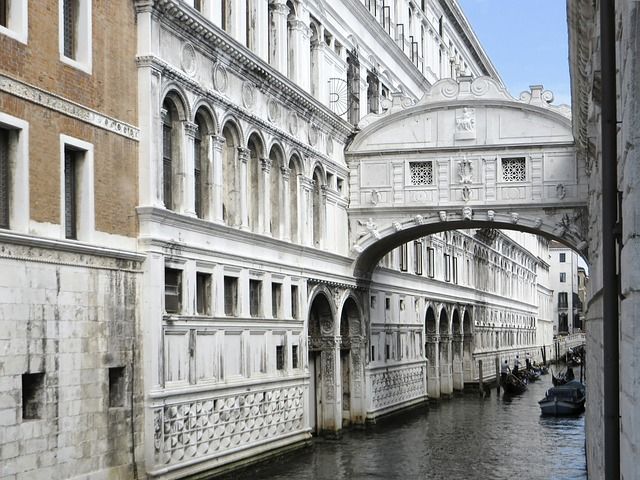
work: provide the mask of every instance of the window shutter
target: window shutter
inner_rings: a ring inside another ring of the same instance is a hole
[[[9,228],[9,159],[8,152],[9,148],[8,141],[8,131],[4,130],[0,130],[0,228]]]

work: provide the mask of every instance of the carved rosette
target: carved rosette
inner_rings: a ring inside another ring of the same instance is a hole
[[[271,98],[267,102],[267,114],[268,118],[271,123],[276,123],[280,118],[281,111],[279,103],[275,99]]]
[[[221,63],[217,62],[213,67],[212,76],[214,89],[221,93],[225,93],[227,89],[228,85],[228,75],[226,67]]]
[[[247,109],[252,110],[255,105],[256,101],[256,89],[254,84],[249,81],[245,81],[242,86],[242,92],[241,92],[243,104]]]
[[[377,373],[371,376],[372,397],[372,401],[375,408],[398,404],[404,401],[409,401],[422,396],[426,394],[424,386],[424,367],[414,367],[405,369]]]
[[[294,136],[296,136],[298,132],[299,126],[299,118],[297,114],[298,113],[291,111],[288,117],[288,128],[290,133]]]
[[[181,55],[181,65],[182,69],[188,76],[192,77],[195,75],[197,67],[196,57],[195,50],[192,44],[188,43],[185,43],[182,48]]]
[[[318,139],[318,127],[314,123],[310,123],[309,125],[308,134],[308,138],[309,144],[314,147],[317,143]]]

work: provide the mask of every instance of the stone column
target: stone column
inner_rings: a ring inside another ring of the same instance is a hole
[[[253,45],[253,51],[263,60],[268,62],[269,58],[269,39],[269,21],[268,8],[269,10],[268,0],[253,0],[254,10],[249,17],[251,22],[246,26],[252,31]]]
[[[289,167],[280,167],[283,178],[283,196],[282,200],[283,206],[281,218],[281,227],[282,239],[286,241],[291,241],[291,222],[290,220],[291,216],[290,193],[289,187],[290,171]]]
[[[185,143],[184,166],[184,174],[181,179],[182,200],[180,211],[187,215],[196,217],[195,204],[195,176],[194,172],[195,158],[194,146],[195,144],[195,137],[198,128],[197,124],[190,122],[184,122]]]
[[[210,142],[209,156],[211,164],[210,171],[211,193],[209,198],[210,204],[210,220],[220,224],[224,224],[223,213],[223,196],[224,192],[223,185],[223,157],[222,153],[225,142],[225,137],[216,135],[211,135],[209,140]]]
[[[318,32],[319,38],[315,40],[315,41],[311,47],[311,69],[310,76],[311,94],[323,104],[327,106],[329,102],[328,95],[328,84],[325,71],[326,65],[326,61],[325,57],[326,51],[326,44],[324,41],[324,28],[320,27]]]
[[[305,90],[309,92],[310,68],[310,64],[309,60],[310,52],[310,30],[307,24],[303,20],[295,19],[288,22],[289,29],[288,46],[288,58],[290,58],[290,67],[288,71],[289,78]]]
[[[360,336],[351,336],[351,384],[351,423],[361,424],[365,423],[367,406],[366,408],[365,388],[364,361],[367,353],[366,348],[366,340]]]
[[[427,335],[426,354],[428,360],[427,375],[427,391],[429,398],[435,399],[439,399],[441,395],[439,364],[439,339],[437,335]]]
[[[463,356],[462,360],[463,368],[463,382],[471,382],[474,380],[473,375],[473,359],[472,350],[473,336],[469,333],[470,334],[465,333],[463,337]]]
[[[246,45],[246,30],[247,26],[246,23],[247,11],[246,13],[247,2],[243,0],[244,1],[230,1],[229,4],[231,12],[230,24],[227,29],[227,30],[233,38],[243,45]]]
[[[448,396],[453,393],[453,387],[451,365],[451,344],[452,340],[450,335],[440,335],[440,382],[441,394]]]
[[[289,13],[289,9],[286,5],[286,0],[272,0],[270,4],[271,16],[271,25],[269,26],[270,34],[270,50],[269,55],[271,65],[278,71],[286,76],[288,64],[287,62],[288,46],[287,18]]]
[[[270,173],[272,165],[272,160],[268,158],[261,158],[261,198],[259,225],[259,231],[264,234],[270,235],[271,233],[270,225],[271,217],[271,208],[270,189],[271,185],[270,180]]]
[[[341,430],[342,426],[342,395],[341,382],[339,337],[322,337],[321,365],[322,373],[322,423],[319,429],[329,434],[334,434]]]
[[[463,354],[463,336],[459,334],[455,334],[453,337],[453,341],[452,345],[453,349],[453,390],[463,390],[464,388]]]
[[[238,147],[239,175],[239,190],[240,228],[244,230],[249,230],[248,213],[248,205],[247,168],[248,160],[250,156],[250,152],[249,149],[242,147]]]

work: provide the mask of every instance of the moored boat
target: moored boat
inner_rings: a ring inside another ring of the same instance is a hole
[[[556,386],[548,390],[544,398],[538,402],[540,406],[543,415],[571,415],[579,413],[584,410],[584,406],[586,397],[586,393],[585,386],[580,382],[576,380],[571,380],[562,385]]]
[[[501,384],[506,393],[511,394],[520,394],[527,390],[527,383],[515,375],[511,373],[509,373],[504,381],[501,382]]]

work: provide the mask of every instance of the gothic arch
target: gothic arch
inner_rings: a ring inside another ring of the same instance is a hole
[[[178,112],[178,119],[181,121],[186,121],[193,118],[192,111],[186,94],[182,87],[178,83],[172,82],[168,82],[164,87],[160,97],[162,99],[161,106],[168,98],[172,101]]]
[[[208,102],[204,99],[197,100],[193,106],[193,116],[192,121],[195,122],[196,120],[196,116],[200,113],[207,123],[208,133],[213,134],[219,134],[220,130],[218,128],[219,124],[217,118],[217,116],[214,110]]]
[[[337,315],[337,309],[332,299],[333,296],[329,288],[324,285],[315,285],[312,289],[309,295],[308,310],[306,313],[307,327],[308,336],[312,336],[311,316],[314,306],[318,305],[323,310],[322,315],[330,315],[331,325],[327,323],[325,324],[325,328],[320,327],[320,333],[324,335],[337,335],[336,327],[338,322],[336,321]],[[320,304],[315,304],[317,300]],[[329,310],[324,310],[326,306]],[[325,316],[325,323],[327,320]]]

